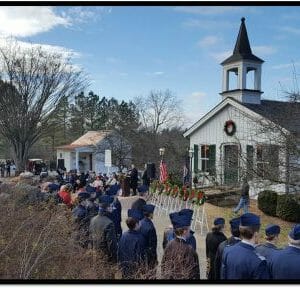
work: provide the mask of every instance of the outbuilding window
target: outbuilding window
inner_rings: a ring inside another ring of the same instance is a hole
[[[209,172],[210,175],[214,175],[215,177],[215,170],[216,148],[215,150],[216,145],[208,145],[204,144],[206,145],[201,145],[200,155],[201,171],[204,172]]]
[[[274,180],[272,181],[277,181],[279,176],[279,147],[276,145],[267,145],[263,144],[261,145],[257,145],[257,153],[256,157],[257,167],[257,176],[263,179]]]

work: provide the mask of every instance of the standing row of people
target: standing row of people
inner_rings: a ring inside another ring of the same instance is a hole
[[[288,246],[280,250],[276,245],[280,231],[280,226],[273,224],[267,225],[265,229],[265,242],[259,244],[260,230],[261,223],[260,217],[252,213],[246,213],[238,217],[234,218],[230,221],[231,237],[227,239],[223,232],[225,221],[222,217],[215,220],[215,226],[212,232],[208,233],[206,240],[206,254],[209,262],[208,269],[208,280],[248,280],[271,279],[299,279],[300,275],[300,224],[294,225],[288,236]],[[215,230],[217,225],[220,225],[219,231]]]

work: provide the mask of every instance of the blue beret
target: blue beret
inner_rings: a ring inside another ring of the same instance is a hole
[[[120,185],[116,184],[113,185],[106,191],[107,195],[111,195],[112,196],[116,195],[120,188]]]
[[[78,198],[83,199],[88,199],[90,196],[91,195],[87,192],[81,192],[78,194]]]
[[[155,208],[155,205],[151,204],[147,204],[143,206],[143,210],[144,212],[153,213]]]
[[[191,222],[190,217],[185,214],[184,215],[180,215],[179,212],[175,212],[170,214],[169,215],[170,219],[174,229],[181,228],[185,227],[190,226]]]
[[[144,185],[140,186],[136,189],[138,189],[138,192],[143,193],[147,192],[148,190],[148,186]]]
[[[225,224],[225,219],[220,217],[216,218],[215,217],[214,224],[215,225],[220,225]]]
[[[51,191],[55,191],[59,190],[60,186],[59,185],[54,183],[50,183],[48,186],[48,187]]]
[[[232,229],[238,229],[240,224],[240,217],[235,217],[237,218],[234,218],[229,221],[231,228]]]
[[[114,200],[113,197],[112,197],[108,195],[101,195],[99,199],[100,203],[105,203],[109,204],[113,203]]]
[[[128,209],[128,217],[134,218],[135,219],[139,221],[143,219],[144,217],[141,210],[135,209]]]
[[[87,191],[85,192],[91,193],[96,192],[96,188],[89,185],[87,185],[85,190]]]
[[[240,225],[243,226],[255,226],[260,225],[260,217],[252,213],[244,213],[240,218]]]
[[[269,224],[265,229],[265,234],[268,235],[275,235],[280,234],[280,226],[273,224]]]
[[[289,235],[292,239],[296,240],[300,240],[300,224],[296,224],[291,230],[289,233]]]
[[[191,222],[192,220],[193,212],[195,212],[191,209],[183,209],[179,211],[180,216],[181,215],[185,215],[190,218]]]

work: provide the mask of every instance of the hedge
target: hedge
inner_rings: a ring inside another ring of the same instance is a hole
[[[300,222],[300,200],[297,196],[289,194],[285,194],[283,195],[278,195],[277,206],[276,213],[278,217],[284,220],[292,222]]]
[[[271,216],[275,216],[278,214],[276,213],[277,207],[277,202],[278,196],[276,192],[267,190],[263,190],[265,191],[260,192],[258,196],[258,208],[266,214]]]

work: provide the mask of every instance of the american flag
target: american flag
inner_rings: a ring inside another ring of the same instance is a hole
[[[168,177],[167,170],[167,168],[166,163],[162,160],[161,159],[160,166],[160,182],[162,183],[166,181]]]

